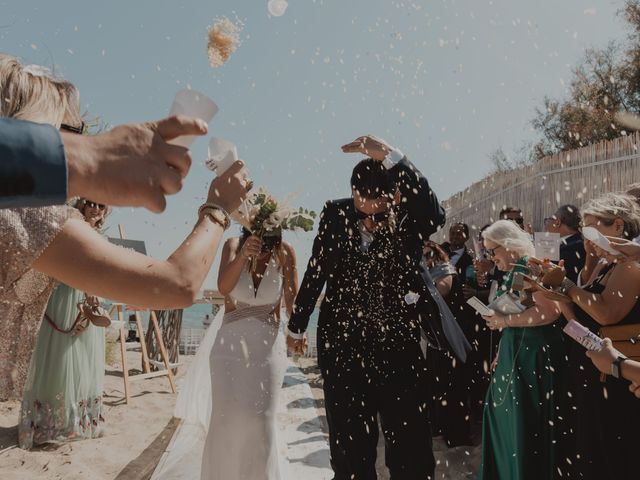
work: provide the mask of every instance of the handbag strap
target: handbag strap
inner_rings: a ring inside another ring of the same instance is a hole
[[[47,313],[46,314],[45,312],[44,317],[48,322],[53,329],[58,332],[64,334],[70,334],[76,327],[78,323],[82,320],[82,316],[81,313],[78,314],[72,326],[67,330],[62,329],[49,317]]]

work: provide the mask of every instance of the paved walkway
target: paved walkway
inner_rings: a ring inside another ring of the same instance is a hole
[[[309,378],[296,366],[290,361],[285,377],[280,399],[281,408],[278,414],[279,435],[282,452],[280,457],[288,459],[288,466],[282,466],[288,470],[286,479],[323,480],[332,479],[332,472],[329,461],[329,455],[328,434],[324,425],[322,412],[318,409],[320,400],[315,397],[309,385]]]
[[[307,360],[300,368],[289,360],[280,397],[277,421],[282,480],[329,480],[333,478],[329,460],[328,433],[321,387],[321,380],[313,362]],[[436,480],[473,480],[480,464],[480,446],[449,448],[438,437],[434,441],[434,453],[436,460]],[[190,462],[199,463],[201,458],[203,445],[202,430],[183,424],[178,429],[192,429],[188,436],[194,438],[194,444],[186,454]],[[389,480],[389,475],[384,463],[384,439],[380,433],[376,466],[379,480]],[[166,458],[171,451],[171,443],[159,463],[156,473],[161,469]],[[174,478],[181,480],[188,480],[180,473]],[[173,477],[164,475],[162,480],[173,480]]]

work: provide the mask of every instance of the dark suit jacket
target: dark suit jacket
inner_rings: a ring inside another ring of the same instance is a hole
[[[320,217],[320,224],[306,272],[296,299],[294,311],[289,322],[289,329],[294,332],[304,331],[320,294],[326,283],[325,296],[320,308],[318,331],[319,362],[323,372],[330,368],[348,370],[350,366],[363,364],[381,374],[397,372],[399,365],[406,369],[408,364],[402,360],[402,352],[419,344],[420,328],[416,303],[407,303],[406,296],[411,292],[421,293],[426,289],[419,270],[423,242],[445,222],[445,214],[426,179],[405,157],[389,170],[404,200],[395,208],[397,225],[394,232],[378,232],[366,253],[361,250],[361,236],[355,207],[352,198],[327,202]]]
[[[586,257],[582,235],[578,232],[561,242],[560,249],[560,259],[565,261],[564,262],[567,278],[575,282],[576,282],[580,271],[581,271],[584,266]]]
[[[40,124],[7,118],[0,118],[0,208],[45,206],[65,203],[67,194],[67,168],[63,144],[58,131],[52,125]]]

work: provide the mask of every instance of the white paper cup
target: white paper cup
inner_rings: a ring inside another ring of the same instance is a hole
[[[188,89],[178,91],[175,97],[169,115],[176,115],[181,114],[201,119],[208,124],[218,111],[218,107],[213,100],[200,92]],[[169,142],[173,144],[183,146],[188,148],[198,136],[186,135],[174,139]]]
[[[234,162],[238,160],[237,148],[232,142],[219,138],[214,137],[210,139],[209,146],[209,158],[206,163],[207,166],[210,170],[215,171],[218,176],[222,175]]]

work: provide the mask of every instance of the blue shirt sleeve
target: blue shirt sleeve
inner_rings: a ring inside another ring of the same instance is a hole
[[[63,143],[59,133],[52,125],[40,124],[7,118],[0,118],[0,208],[21,207],[33,207],[63,204],[67,197],[67,168]]]

